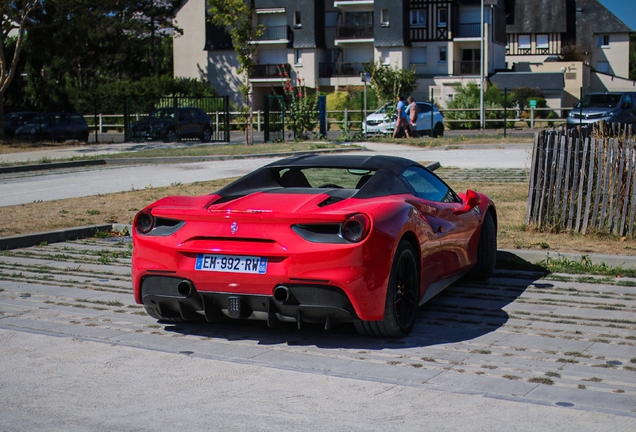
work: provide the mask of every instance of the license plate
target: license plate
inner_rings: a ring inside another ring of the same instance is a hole
[[[195,265],[195,270],[206,271],[228,272],[256,274],[265,274],[267,267],[267,257],[239,256],[218,255],[204,254],[198,254]]]

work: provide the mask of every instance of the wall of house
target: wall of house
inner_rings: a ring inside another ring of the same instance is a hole
[[[176,26],[183,28],[183,35],[175,35],[173,42],[173,51],[174,77],[197,78],[195,79],[207,78],[207,68],[208,58],[207,53],[204,49],[206,38],[206,23],[205,0],[188,0],[183,6],[176,15],[175,22]]]
[[[625,78],[615,77],[610,75],[594,72],[590,72],[590,84],[589,91],[625,91],[636,92],[636,82]]]
[[[599,42],[599,37],[602,34],[595,34],[594,41],[595,41],[591,65],[595,69],[600,70],[599,66],[599,62],[609,62],[609,69],[608,73],[620,77],[628,78],[629,74],[629,63],[624,60],[629,58],[629,33],[621,33],[619,34],[609,34],[609,45],[603,47]]]

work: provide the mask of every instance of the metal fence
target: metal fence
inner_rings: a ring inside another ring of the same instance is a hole
[[[146,139],[181,140],[222,141],[229,142],[230,121],[229,112],[229,96],[183,97],[174,96],[159,98],[125,98],[124,103],[124,127],[125,141]],[[141,111],[150,114],[141,116],[138,114],[130,115]],[[152,114],[159,113],[159,117]]]
[[[544,230],[578,232],[584,234],[593,231],[633,237],[636,212],[636,144],[631,126],[597,124],[583,129],[578,128],[567,130],[563,128],[547,130],[536,134],[533,150],[525,224]]]

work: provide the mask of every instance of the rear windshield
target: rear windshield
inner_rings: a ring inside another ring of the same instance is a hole
[[[620,102],[621,98],[621,94],[587,94],[581,101],[577,106],[577,108],[614,108],[618,106]]]
[[[279,172],[281,186],[286,187],[303,187],[322,188],[320,187],[335,188],[360,189],[369,179],[374,173],[374,171],[366,170],[335,168],[329,168],[310,167],[306,168],[285,168]]]

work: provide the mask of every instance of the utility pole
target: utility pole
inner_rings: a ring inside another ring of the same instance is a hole
[[[485,129],[485,120],[484,97],[484,88],[485,74],[484,70],[485,66],[485,53],[484,55],[485,47],[485,35],[484,28],[485,24],[484,19],[484,0],[481,0],[481,37],[480,60],[480,125],[482,130]]]

